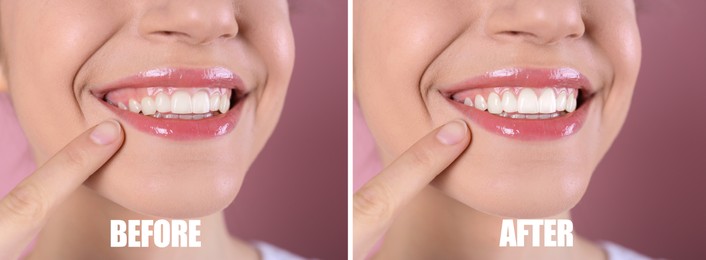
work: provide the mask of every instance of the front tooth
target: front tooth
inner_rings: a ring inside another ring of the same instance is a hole
[[[218,111],[219,109],[219,105],[220,95],[218,94],[213,94],[210,98],[210,111]]]
[[[495,93],[490,93],[488,99],[488,112],[492,114],[500,114],[503,110],[501,103],[500,97]]]
[[[192,98],[192,112],[196,114],[206,113],[210,111],[210,102],[209,97],[207,93],[202,91],[198,91]]]
[[[119,102],[118,105],[119,108],[123,110],[128,110],[127,106],[121,102]]]
[[[528,88],[523,88],[518,97],[518,113],[538,113],[539,111],[538,102],[537,97],[534,91]]]
[[[480,95],[476,95],[474,105],[475,103],[475,107],[480,110],[485,110],[487,109],[487,105],[485,99]]]
[[[167,113],[171,111],[170,97],[165,94],[160,92],[156,96],[155,100],[156,106],[156,110],[161,113]]]
[[[567,97],[565,92],[561,92],[558,96],[556,100],[556,111],[564,111],[566,108]]]
[[[141,101],[142,111],[143,115],[152,115],[156,113],[157,109],[156,105],[154,101],[151,97],[144,97]]]
[[[219,110],[222,113],[226,113],[229,109],[230,105],[230,101],[228,97],[226,95],[222,95],[224,96],[221,96]]]
[[[548,88],[544,88],[538,100],[539,112],[542,113],[552,113],[556,112],[556,97],[555,93],[552,89]]]
[[[566,110],[567,112],[571,112],[575,111],[577,105],[577,101],[576,98],[572,92],[568,97],[567,99],[566,106]]]
[[[188,92],[180,91],[176,91],[171,98],[171,109],[172,113],[181,114],[188,114],[192,113],[192,102],[191,97]]]
[[[138,113],[141,111],[141,107],[140,103],[133,99],[129,99],[128,106],[130,111],[134,113]]]
[[[507,91],[503,94],[502,99],[502,106],[504,111],[509,113],[516,112],[517,112],[517,101],[514,95],[509,91]]]

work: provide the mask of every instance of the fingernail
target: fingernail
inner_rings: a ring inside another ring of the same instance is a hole
[[[119,123],[114,120],[107,120],[98,125],[94,129],[90,135],[90,139],[95,143],[101,145],[106,145],[111,143],[118,139],[120,132],[120,127]]]
[[[443,126],[437,134],[436,137],[441,143],[448,145],[452,145],[456,144],[460,142],[464,139],[467,134],[468,129],[466,123],[460,120],[455,120],[450,122]]]

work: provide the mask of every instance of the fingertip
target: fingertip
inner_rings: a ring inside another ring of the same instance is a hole
[[[102,122],[95,127],[94,128],[90,135],[91,141],[99,145],[107,145],[115,142],[121,137],[122,133],[122,128],[119,122],[113,119],[109,119]]]
[[[440,128],[436,135],[436,139],[441,143],[447,145],[455,145],[461,143],[468,135],[469,130],[467,125],[464,120],[456,119],[446,124]]]

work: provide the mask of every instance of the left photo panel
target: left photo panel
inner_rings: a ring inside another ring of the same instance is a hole
[[[191,1],[184,0],[28,1],[0,0],[0,231],[0,259],[347,259],[347,1],[225,0]]]

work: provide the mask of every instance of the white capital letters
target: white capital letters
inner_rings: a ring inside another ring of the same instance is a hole
[[[127,227],[125,222],[121,220],[112,220],[110,221],[111,239],[111,247],[125,247],[127,244],[127,236],[126,231]]]

